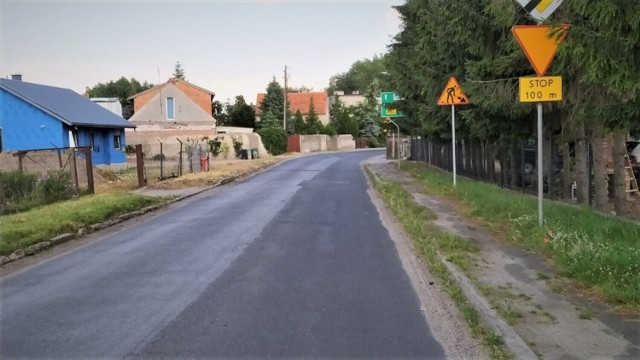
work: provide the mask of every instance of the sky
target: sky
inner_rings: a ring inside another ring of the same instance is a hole
[[[123,76],[156,84],[165,82],[172,76],[177,60],[183,66],[187,81],[216,93],[216,100],[233,102],[236,95],[243,95],[248,103],[255,103],[257,93],[263,92],[274,76],[283,85],[285,64],[289,69],[289,86],[298,87],[303,86],[321,91],[327,88],[330,76],[347,71],[353,62],[385,53],[394,35],[400,31],[401,20],[392,6],[402,4],[404,0],[379,0],[357,1],[319,0],[187,1],[183,2],[131,0],[127,1],[48,1],[0,0],[0,76],[6,78],[13,74],[23,74],[23,81],[72,89],[80,93],[100,82],[116,80]]]

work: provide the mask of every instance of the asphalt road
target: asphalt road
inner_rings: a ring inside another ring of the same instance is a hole
[[[433,338],[421,312],[417,296],[403,268],[393,243],[366,191],[367,183],[359,165],[362,160],[382,153],[367,151],[311,156],[292,160],[243,182],[213,190],[100,239],[76,250],[5,278],[0,283],[2,306],[0,314],[0,358],[279,358],[442,358],[444,349]]]

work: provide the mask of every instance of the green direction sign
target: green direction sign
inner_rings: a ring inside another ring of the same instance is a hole
[[[387,104],[392,103],[396,101],[400,100],[400,98],[396,93],[392,92],[382,92],[381,95],[381,103],[383,104]]]
[[[386,118],[401,117],[405,115],[400,111],[395,108],[389,107],[385,103],[381,104],[381,117]]]
[[[389,105],[402,99],[394,92],[381,92],[380,100],[381,104],[381,117],[385,118],[390,117],[388,118],[395,117],[401,117],[405,115],[395,108]]]

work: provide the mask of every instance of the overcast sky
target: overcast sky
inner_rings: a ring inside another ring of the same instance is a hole
[[[274,75],[282,84],[284,65],[290,66],[290,86],[305,86],[321,91],[327,86],[330,76],[347,71],[353,62],[386,52],[393,36],[399,31],[400,22],[397,12],[390,6],[402,4],[402,0],[336,1],[304,0],[276,1],[264,0],[242,1],[197,1],[181,2],[132,0],[126,1],[28,1],[0,0],[0,76],[5,77],[15,73],[22,73],[24,81],[68,88],[80,93],[99,82],[107,82],[123,76],[157,84],[170,78],[177,60],[182,64],[188,81],[216,93],[216,100],[225,101],[243,94],[249,103],[255,103],[257,92],[263,92]]]

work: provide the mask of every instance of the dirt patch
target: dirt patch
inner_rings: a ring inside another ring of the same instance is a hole
[[[175,172],[165,171],[164,176],[170,178],[160,181],[160,168],[159,162],[145,159],[145,172],[147,179],[147,189],[162,189],[173,190],[182,188],[207,187],[216,184],[224,179],[249,173],[271,166],[289,158],[299,156],[298,154],[287,154],[278,156],[249,160],[218,160],[210,162],[210,171],[187,173],[175,178]],[[135,159],[130,160],[126,169],[115,171],[108,171],[100,169],[94,172],[95,193],[105,193],[123,191],[131,191],[139,188]]]
[[[250,172],[281,162],[284,158],[276,157],[251,160],[240,160],[232,162],[212,164],[210,171],[188,174],[178,177],[150,184],[148,188],[159,189],[171,189],[187,187],[209,186],[215,184],[223,179],[244,174]]]

